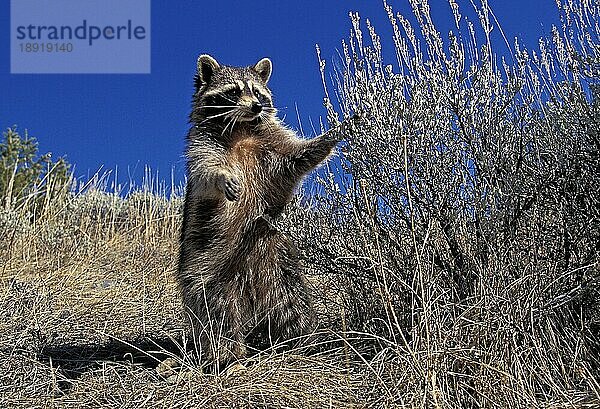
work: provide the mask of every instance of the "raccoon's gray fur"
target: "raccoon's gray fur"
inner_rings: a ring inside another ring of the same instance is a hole
[[[272,71],[271,61],[265,57],[252,67],[241,68],[220,65],[212,56],[202,55],[198,60],[195,92],[190,120],[192,125],[187,138],[187,186],[182,229],[178,279],[187,312],[191,320],[194,338],[203,358],[218,364],[224,364],[246,356],[246,338],[252,334],[274,341],[289,339],[311,331],[315,323],[310,294],[299,264],[296,247],[286,235],[272,227],[270,220],[280,215],[302,177],[326,159],[339,140],[331,132],[309,140],[301,139],[277,118],[267,83]]]

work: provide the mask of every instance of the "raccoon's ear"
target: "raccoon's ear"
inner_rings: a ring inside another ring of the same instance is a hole
[[[200,55],[197,61],[198,78],[202,84],[207,84],[210,80],[215,70],[221,67],[214,58],[209,55],[203,54],[205,55]]]
[[[271,75],[272,71],[272,63],[270,59],[268,58],[264,58],[255,64],[253,68],[255,72],[257,72],[265,84],[267,83]]]

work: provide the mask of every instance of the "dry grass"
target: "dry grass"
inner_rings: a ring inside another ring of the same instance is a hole
[[[177,233],[180,199],[165,200],[159,196],[143,195],[147,200],[145,207],[139,205],[139,193],[124,199],[93,189],[86,193],[70,197],[57,212],[31,224],[15,211],[1,211],[5,227],[11,223],[1,241],[0,312],[0,407],[95,407],[110,408],[145,407],[268,408],[301,407],[456,407],[455,402],[444,402],[446,381],[468,384],[479,381],[469,373],[479,372],[489,391],[488,402],[494,402],[499,389],[518,390],[517,382],[527,383],[527,379],[516,379],[502,369],[502,363],[478,359],[472,348],[461,347],[445,350],[411,350],[377,336],[347,331],[342,337],[331,332],[321,335],[322,346],[279,353],[264,353],[249,359],[246,370],[216,375],[201,373],[191,351],[187,351],[182,309],[173,276],[177,255]],[[340,305],[332,289],[333,284],[322,277],[316,281],[322,316],[331,328],[339,330]],[[175,379],[161,376],[155,370],[159,361],[174,356],[184,368]],[[591,396],[577,391],[565,391],[564,402],[583,407]],[[441,373],[434,363],[454,360],[453,373]],[[523,396],[524,407],[537,401],[531,396]],[[583,380],[589,376],[583,367],[577,368]],[[85,210],[79,213],[73,212],[73,205]],[[547,407],[570,407],[566,403]],[[423,362],[423,366],[415,368],[415,361]],[[460,328],[470,331],[468,323]]]
[[[149,407],[264,408],[311,407],[462,407],[472,400],[465,396],[447,400],[461,390],[467,395],[476,388],[482,397],[481,407],[593,407],[598,398],[583,389],[564,390],[563,396],[547,399],[527,394],[529,378],[517,378],[509,365],[529,362],[518,357],[492,355],[476,346],[459,345],[471,333],[489,331],[487,321],[498,317],[481,315],[478,322],[457,317],[450,333],[436,335],[448,342],[421,344],[370,333],[355,332],[349,322],[353,312],[346,311],[336,275],[319,273],[311,277],[317,293],[323,332],[310,343],[285,352],[266,351],[248,359],[245,369],[215,375],[202,373],[193,352],[186,348],[186,331],[179,296],[173,277],[177,256],[177,241],[181,199],[152,194],[143,189],[122,198],[96,187],[76,195],[71,193],[49,206],[54,210],[31,222],[23,210],[0,210],[5,235],[0,240],[1,273],[0,407],[99,407],[106,408]],[[289,213],[287,222],[300,225],[319,215],[297,206]],[[160,375],[155,368],[167,357],[175,358],[182,367],[174,376]],[[577,373],[580,381],[593,386],[589,369],[583,365],[562,369]],[[506,335],[488,334],[502,343]],[[533,375],[529,366],[519,373]],[[542,353],[542,349],[522,354]],[[491,314],[482,307],[480,314]]]
[[[31,223],[19,210],[1,210],[0,214],[4,235],[0,240],[1,273],[0,278],[0,335],[0,407],[220,407],[362,407],[373,398],[372,392],[379,379],[366,365],[347,366],[340,348],[332,347],[327,351],[308,354],[299,349],[282,353],[266,352],[249,360],[245,370],[216,375],[202,373],[192,351],[186,349],[186,333],[181,305],[173,274],[177,259],[181,198],[167,199],[141,190],[123,199],[94,187],[79,195],[71,194],[51,206],[55,210]],[[178,376],[167,379],[156,372],[157,363],[168,357],[174,357],[183,367]]]

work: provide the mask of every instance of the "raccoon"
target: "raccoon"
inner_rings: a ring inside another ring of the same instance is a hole
[[[298,252],[290,238],[273,226],[272,220],[280,216],[302,178],[328,157],[340,139],[340,133],[332,131],[309,140],[300,138],[277,117],[268,83],[272,70],[272,62],[266,57],[249,67],[234,67],[222,65],[209,55],[202,55],[198,58],[192,109],[186,149],[187,169],[187,185],[180,242],[180,256],[177,277],[186,310],[191,322],[193,339],[202,359],[222,366],[247,356],[247,339],[268,339],[271,343],[286,340],[311,332],[316,324],[309,288],[300,267]]]

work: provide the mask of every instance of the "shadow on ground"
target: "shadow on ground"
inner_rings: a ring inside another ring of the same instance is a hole
[[[38,355],[39,361],[55,368],[63,375],[64,379],[59,386],[63,392],[68,392],[72,381],[77,379],[87,372],[100,369],[103,364],[110,363],[120,363],[154,369],[160,362],[169,357],[183,357],[184,353],[180,345],[172,339],[167,337],[146,337],[132,340],[113,340],[104,344],[87,344],[49,345],[43,348]]]

